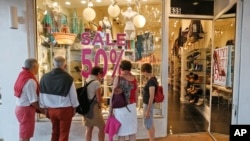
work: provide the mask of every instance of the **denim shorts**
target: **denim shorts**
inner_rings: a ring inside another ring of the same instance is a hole
[[[143,117],[144,127],[148,130],[152,127],[153,123],[153,109],[154,105],[152,105],[150,110],[150,114],[149,118]],[[147,108],[147,104],[143,104],[143,110],[144,114]]]

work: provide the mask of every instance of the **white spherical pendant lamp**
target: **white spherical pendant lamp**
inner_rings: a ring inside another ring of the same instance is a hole
[[[89,21],[93,21],[95,19],[96,15],[95,11],[93,11],[95,10],[89,7],[87,9],[86,7],[83,11],[83,16],[85,19],[85,20]]]
[[[139,28],[145,27],[144,26],[146,23],[146,21],[145,17],[139,14],[137,15],[133,18],[133,22],[136,27]]]
[[[113,18],[117,17],[120,13],[120,9],[118,5],[113,5],[111,4],[108,8],[108,12],[109,16],[113,17]]]

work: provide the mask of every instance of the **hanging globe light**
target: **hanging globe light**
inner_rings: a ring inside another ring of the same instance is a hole
[[[118,5],[113,5],[111,4],[108,8],[108,12],[109,16],[113,17],[113,18],[117,17],[120,13],[120,9]]]
[[[139,14],[137,15],[133,18],[133,22],[136,27],[139,28],[145,27],[144,26],[146,23],[146,21],[145,17]]]
[[[85,20],[89,21],[93,21],[95,19],[96,15],[96,14],[93,8],[87,7],[89,8],[85,8],[83,11],[83,16],[85,19]]]

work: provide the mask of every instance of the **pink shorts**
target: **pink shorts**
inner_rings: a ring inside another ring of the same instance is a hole
[[[33,137],[35,125],[35,108],[31,106],[21,107],[23,106],[16,106],[15,114],[16,114],[17,119],[19,123],[19,138],[24,139],[30,138]]]

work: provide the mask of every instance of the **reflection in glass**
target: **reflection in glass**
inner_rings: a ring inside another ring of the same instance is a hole
[[[233,93],[232,92],[233,73],[234,63],[234,51],[235,45],[234,47],[235,33],[235,17],[229,18],[219,19],[214,22],[214,39],[213,62],[212,85],[211,118],[211,125],[210,131],[215,134],[215,139],[218,135],[229,135],[230,131],[229,132],[231,122],[232,100]],[[226,68],[224,75],[219,72],[220,68]],[[221,53],[222,49],[225,54],[224,58]]]

